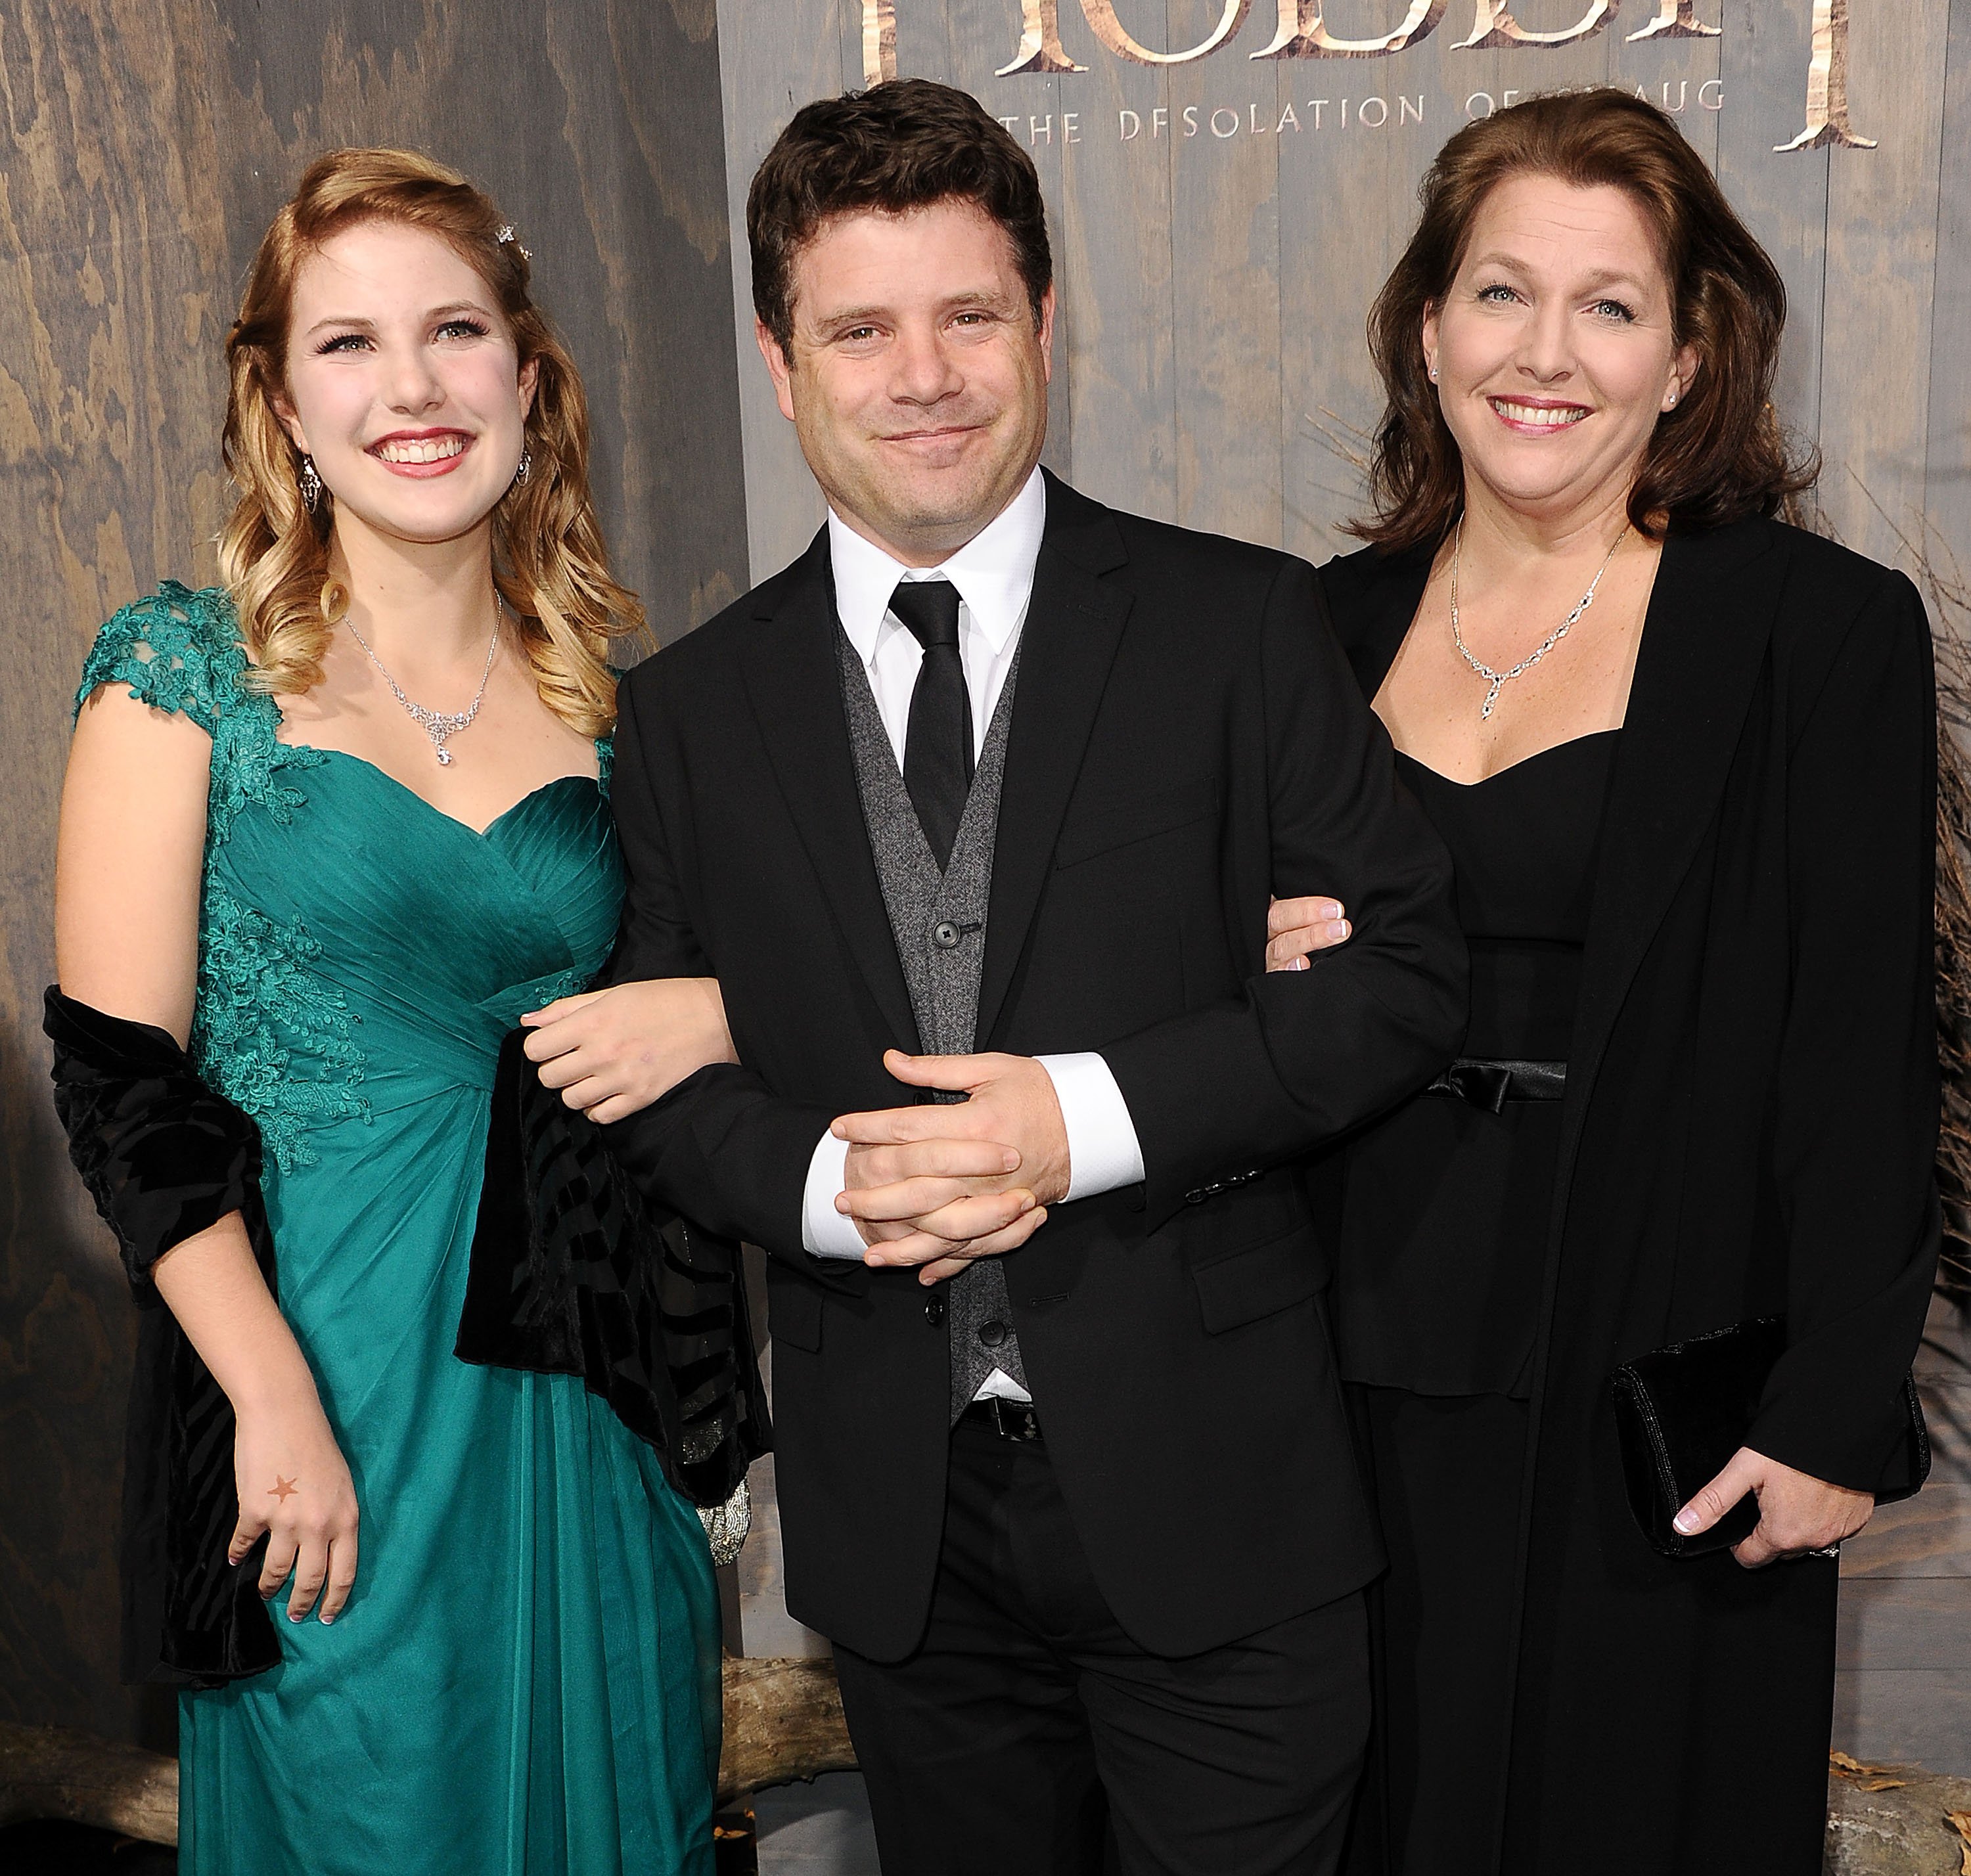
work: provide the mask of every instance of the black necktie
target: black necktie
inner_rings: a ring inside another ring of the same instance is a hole
[[[959,594],[947,580],[899,582],[889,608],[918,641],[924,653],[908,716],[903,775],[917,819],[941,871],[946,867],[966,803],[974,766],[971,708],[958,643]]]

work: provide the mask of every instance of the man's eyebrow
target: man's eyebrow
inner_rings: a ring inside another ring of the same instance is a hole
[[[888,316],[888,309],[879,306],[851,307],[818,317],[817,323],[825,327],[833,327],[880,321]]]
[[[868,305],[843,308],[816,315],[816,324],[824,330],[837,330],[862,324],[884,322],[894,318],[894,310],[885,305]],[[982,288],[949,295],[939,303],[938,310],[943,313],[970,306],[1002,311],[1015,303],[1007,295],[993,289]]]

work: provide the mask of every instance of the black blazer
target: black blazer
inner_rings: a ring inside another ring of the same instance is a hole
[[[1328,631],[1311,568],[1283,555],[1111,512],[1051,478],[1006,765],[979,1018],[979,1047],[1024,1053],[1101,1050],[1129,1107],[1146,1165],[1143,1184],[1061,1207],[1005,1269],[1017,1330],[1058,1477],[1096,1577],[1124,1627],[1150,1650],[1186,1654],[1251,1633],[1356,1588],[1379,1567],[1378,1547],[1354,1474],[1320,1300],[1328,1275],[1291,1162],[1429,1077],[1460,1039],[1465,970],[1442,847],[1393,780],[1391,751]],[[790,1611],[862,1654],[894,1659],[915,1646],[926,1617],[943,1519],[950,1379],[942,1313],[912,1274],[810,1257],[801,1248],[802,1190],[814,1146],[836,1115],[914,1099],[881,1069],[881,1050],[918,1045],[858,798],[833,643],[836,625],[826,531],[799,561],[623,682],[613,796],[630,881],[617,974],[717,973],[741,1062],[708,1069],[611,1135],[631,1172],[686,1214],[769,1251],[780,1500]],[[1319,889],[1344,897],[1357,935],[1302,974],[1262,974],[1267,896]]]
[[[1906,1435],[1901,1392],[1921,1333],[1939,1244],[1933,1168],[1938,1125],[1932,934],[1936,721],[1927,618],[1908,579],[1821,539],[1770,520],[1670,536],[1647,613],[1607,809],[1572,1046],[1535,1366],[1512,1782],[1503,1867],[1528,1876],[1573,1869],[1591,1837],[1611,1872],[1714,1869],[1809,1876],[1821,1865],[1836,1567],[1814,1561],[1746,1573],[1726,1554],[1672,1562],[1650,1549],[1627,1511],[1607,1379],[1621,1361],[1754,1315],[1785,1314],[1790,1345],[1772,1375],[1749,1444],[1814,1476],[1872,1490]],[[1377,689],[1422,597],[1430,556],[1364,551],[1324,567],[1320,579],[1365,695]]]

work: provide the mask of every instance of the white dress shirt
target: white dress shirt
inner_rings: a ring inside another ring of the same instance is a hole
[[[830,513],[827,521],[839,619],[862,663],[901,773],[911,702],[923,654],[917,640],[888,608],[899,581],[947,579],[959,593],[959,644],[972,710],[975,756],[985,738],[1020,642],[1045,523],[1045,485],[1038,467],[1014,500],[982,531],[936,568],[907,569]],[[1067,1132],[1070,1158],[1070,1200],[1137,1183],[1145,1176],[1140,1145],[1126,1106],[1106,1063],[1098,1052],[1039,1057],[1053,1081]],[[844,1188],[847,1144],[825,1132],[814,1151],[805,1190],[803,1238],[806,1250],[819,1256],[861,1259],[868,1249],[855,1222],[835,1210],[835,1199]],[[983,1392],[1005,1379],[996,1370]],[[1019,1394],[1008,1380],[1002,1391]]]

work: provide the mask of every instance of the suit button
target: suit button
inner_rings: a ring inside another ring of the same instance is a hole
[[[959,927],[952,921],[947,920],[940,921],[933,927],[930,934],[933,942],[940,948],[949,949],[956,948],[960,942],[961,934]]]
[[[979,1340],[987,1347],[997,1348],[1005,1341],[1009,1333],[1009,1327],[1006,1323],[995,1319],[989,1321],[981,1324],[977,1332]]]
[[[943,1325],[946,1317],[946,1303],[943,1295],[933,1295],[924,1303],[924,1313],[927,1322],[934,1327]]]

